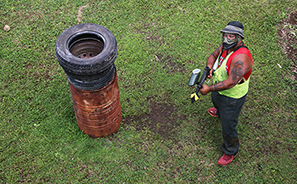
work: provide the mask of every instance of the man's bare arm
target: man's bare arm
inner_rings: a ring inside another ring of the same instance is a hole
[[[206,64],[209,68],[212,68],[214,64],[222,49],[222,45],[216,49],[209,57]]]
[[[208,74],[207,78],[211,78],[212,76],[213,70],[213,66],[216,60],[219,56],[222,49],[222,45],[219,45],[221,46],[217,48],[209,57],[207,61],[206,65],[211,69],[209,75]]]

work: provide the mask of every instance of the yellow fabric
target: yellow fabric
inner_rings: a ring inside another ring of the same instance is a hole
[[[191,98],[195,97],[194,98],[194,99],[196,102],[199,98],[197,94],[196,93],[192,93],[194,94],[191,94]]]

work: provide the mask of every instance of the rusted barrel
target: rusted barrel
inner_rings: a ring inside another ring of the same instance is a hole
[[[76,88],[69,82],[70,89],[73,103],[76,117],[79,128],[86,134],[93,138],[99,137],[103,137],[111,134],[117,132],[120,126],[122,120],[119,94],[117,78],[117,75],[115,74],[111,82],[106,86],[97,90],[87,91]]]
[[[118,131],[122,120],[118,84],[116,70],[114,64],[117,54],[117,44],[114,35],[106,28],[102,26],[94,24],[80,24],[69,28],[62,33],[59,37],[56,44],[56,51],[57,59],[67,75],[76,118],[79,129],[92,138],[103,137],[110,135]]]

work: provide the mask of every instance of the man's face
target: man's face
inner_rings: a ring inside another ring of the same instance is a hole
[[[235,37],[235,34],[223,33],[223,38],[227,37],[230,41],[231,40],[235,39],[236,35]]]
[[[233,47],[239,42],[239,35],[228,33],[223,33],[222,39],[223,49],[223,50],[232,48]]]

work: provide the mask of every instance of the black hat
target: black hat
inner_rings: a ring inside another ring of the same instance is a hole
[[[237,34],[241,36],[243,39],[244,37],[243,32],[244,28],[242,23],[236,21],[233,21],[229,22],[225,29],[221,30],[220,32],[226,33]]]

